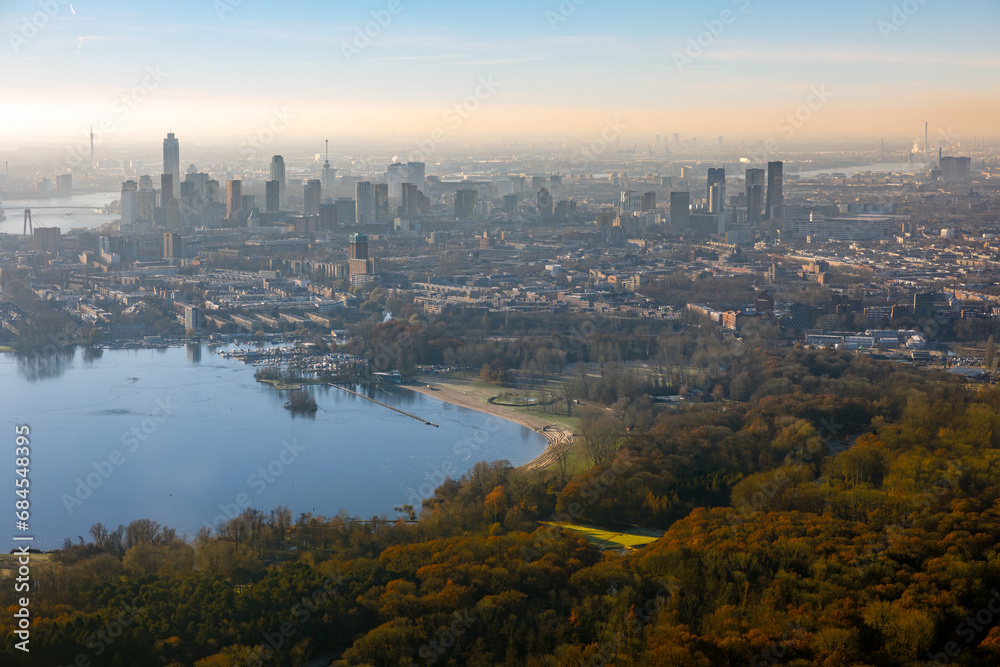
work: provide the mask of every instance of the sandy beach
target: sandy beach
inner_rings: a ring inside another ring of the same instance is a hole
[[[476,396],[473,389],[446,383],[435,382],[427,378],[422,378],[419,385],[402,385],[402,387],[454,405],[494,415],[514,422],[538,432],[547,439],[548,445],[545,451],[533,460],[519,469],[534,470],[543,469],[555,462],[562,453],[572,447],[574,435],[566,429],[539,416],[526,414],[513,408],[490,404],[485,397]]]

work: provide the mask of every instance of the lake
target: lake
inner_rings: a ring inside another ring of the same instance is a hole
[[[31,426],[30,487],[31,532],[39,549],[59,548],[66,537],[89,539],[87,529],[97,521],[109,526],[149,517],[192,538],[201,527],[217,524],[248,505],[266,512],[280,505],[289,505],[294,517],[305,511],[332,517],[341,510],[362,518],[383,514],[396,518],[393,507],[407,502],[418,506],[448,474],[456,479],[478,461],[505,459],[520,466],[543,452],[546,440],[532,430],[487,414],[454,406],[400,387],[354,387],[359,392],[441,426],[437,429],[331,386],[310,386],[319,408],[316,418],[296,416],[283,408],[288,394],[254,381],[254,368],[219,356],[200,345],[159,349],[87,351],[80,349],[38,362],[0,353],[0,389],[8,460],[0,464],[0,479],[8,479],[11,520],[8,536],[14,536],[15,425]]]

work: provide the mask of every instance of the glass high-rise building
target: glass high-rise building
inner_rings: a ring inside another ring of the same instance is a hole
[[[279,183],[279,205],[281,210],[284,210],[287,206],[286,179],[285,165],[282,155],[274,155],[270,167],[270,179]]]
[[[180,194],[179,190],[181,179],[179,153],[179,142],[173,133],[169,133],[163,142],[163,174],[172,176],[172,187],[171,198],[178,198]]]
[[[370,181],[359,181],[356,185],[356,211],[357,223],[362,225],[375,223],[377,219],[376,214],[376,206],[375,189],[373,185]]]
[[[725,213],[726,201],[725,183],[726,179],[724,168],[710,168],[708,171],[708,191],[709,213],[716,214]]]
[[[759,225],[763,219],[765,184],[765,171],[762,169],[747,169],[746,175],[747,222],[751,225]]]
[[[768,182],[765,213],[769,221],[780,221],[783,217],[784,198],[783,195],[783,162],[779,161],[773,161],[768,163]]]

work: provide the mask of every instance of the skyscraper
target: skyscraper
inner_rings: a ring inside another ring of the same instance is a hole
[[[280,190],[278,181],[270,180],[265,183],[265,210],[269,213],[278,212],[280,209]]]
[[[120,202],[121,210],[121,226],[129,226],[135,223],[138,217],[138,184],[134,181],[130,181],[123,182]]]
[[[387,168],[386,178],[388,185],[390,198],[395,199],[401,198],[402,194],[402,184],[409,181],[409,169],[407,164],[399,163],[393,163]]]
[[[286,186],[286,181],[285,166],[283,157],[279,155],[274,155],[270,167],[270,179],[279,183],[279,205],[281,210],[285,209],[287,205]]]
[[[168,207],[169,203],[175,199],[173,182],[174,176],[168,173],[163,173],[161,176],[161,206],[165,208]]]
[[[402,187],[402,207],[401,205],[402,218],[406,220],[412,220],[418,217],[419,213],[421,194],[416,184],[410,183],[404,183]]]
[[[761,224],[764,205],[765,173],[763,169],[747,169],[746,174],[747,223],[751,225],[757,225]]]
[[[555,203],[554,199],[547,188],[542,188],[538,193],[536,197],[536,206],[539,213],[543,219],[550,219],[554,217],[555,210]]]
[[[655,210],[657,206],[657,192],[645,192],[642,197],[642,212],[650,212]]]
[[[783,190],[783,162],[779,161],[773,161],[768,163],[768,183],[766,197],[766,202],[765,215],[769,221],[776,222],[783,219],[783,209],[784,205]]]
[[[620,210],[621,214],[626,216],[640,212],[642,202],[641,195],[635,191],[629,190],[620,193]]]
[[[181,259],[183,256],[183,239],[178,233],[164,233],[162,238],[163,240],[163,250],[162,254],[163,258],[172,259]]]
[[[478,191],[474,190],[460,190],[455,193],[455,216],[461,220],[470,220],[476,217],[478,201]]]
[[[708,191],[709,213],[716,214],[725,213],[726,201],[725,183],[726,179],[724,168],[710,168],[708,171]]]
[[[675,230],[687,230],[690,225],[690,192],[671,192],[670,201],[670,205],[671,227]]]
[[[304,215],[318,215],[320,206],[322,202],[322,185],[320,180],[316,179],[309,179],[304,187],[304,194],[303,198],[304,204]]]
[[[181,178],[179,152],[179,142],[175,137],[174,133],[169,133],[163,142],[163,174],[172,176],[172,183],[171,198],[175,198],[179,197],[179,189]]]
[[[348,198],[339,198],[335,201],[337,222],[341,227],[356,224],[356,204],[355,200]]]
[[[359,181],[356,185],[356,190],[357,222],[362,225],[376,223],[376,207],[375,190],[372,183],[368,181]]]
[[[417,189],[421,194],[425,194],[426,186],[426,166],[424,162],[411,162],[407,164],[407,177],[406,182],[416,185]]]
[[[231,217],[241,209],[242,203],[242,181],[238,180],[229,180],[227,183],[227,217]]]
[[[377,222],[386,222],[390,220],[389,201],[389,189],[388,184],[374,184],[375,217]]]

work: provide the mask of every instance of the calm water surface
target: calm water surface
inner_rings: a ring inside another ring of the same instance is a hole
[[[9,461],[0,461],[0,480],[8,479],[11,524],[5,539],[14,545],[14,426],[21,423],[31,426],[31,532],[39,549],[58,548],[66,537],[87,536],[88,528],[97,522],[112,526],[146,516],[192,537],[201,527],[219,522],[246,504],[266,512],[282,504],[290,507],[295,517],[302,511],[331,516],[342,510],[366,518],[383,513],[395,518],[394,505],[420,502],[447,475],[458,477],[478,461],[504,459],[521,466],[545,450],[545,440],[531,429],[485,414],[451,405],[401,388],[354,388],[378,400],[440,425],[437,429],[332,387],[311,387],[320,409],[314,418],[294,416],[282,407],[288,396],[254,380],[253,368],[218,356],[202,345],[154,350],[106,350],[95,355],[81,349],[42,363],[0,353],[0,399]]]

